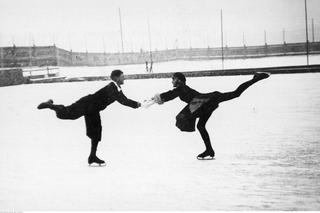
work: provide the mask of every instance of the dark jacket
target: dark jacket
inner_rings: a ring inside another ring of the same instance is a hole
[[[88,95],[82,98],[75,103],[73,103],[83,108],[85,114],[95,113],[103,110],[109,105],[116,101],[123,105],[134,108],[138,108],[138,102],[132,100],[127,98],[123,93],[122,91],[118,91],[117,87],[113,81],[106,86],[99,90],[93,94]]]
[[[160,95],[162,101],[165,102],[172,100],[177,97],[178,97],[183,101],[187,103],[190,103],[194,97],[202,95],[202,94],[191,88],[186,85],[180,85],[180,86],[175,88],[175,89],[169,91],[161,94]]]
[[[190,132],[195,131],[195,124],[196,118],[211,112],[218,107],[217,96],[220,93],[216,92],[208,93],[204,94],[200,93],[186,85],[181,85],[174,89],[164,93],[160,94],[160,97],[163,102],[166,102],[172,100],[177,97],[178,97],[183,101],[187,103],[187,106],[183,108],[183,109],[176,117],[176,125],[181,131],[185,131]]]

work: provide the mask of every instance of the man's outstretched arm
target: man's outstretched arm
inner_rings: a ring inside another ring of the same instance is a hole
[[[122,92],[123,91],[119,92],[116,100],[121,104],[132,108],[138,108],[142,105],[140,103],[133,100],[127,98]]]
[[[171,100],[177,97],[178,97],[179,93],[178,93],[177,89],[174,89],[160,94],[158,93],[154,95],[151,99],[147,100],[146,100],[142,103],[142,107],[147,108],[156,103],[159,104],[163,104],[163,103]]]

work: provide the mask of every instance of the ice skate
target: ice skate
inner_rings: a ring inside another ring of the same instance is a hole
[[[49,99],[51,100],[49,100],[45,102],[40,103],[37,108],[39,109],[43,109],[48,108],[53,104],[53,100]]]
[[[215,155],[215,154],[214,150],[207,150],[197,156],[197,159],[200,160],[213,160]]]
[[[270,75],[269,73],[261,72],[256,72],[254,75],[253,79],[257,80],[257,81],[268,78]]]
[[[95,167],[99,166],[101,167],[106,166],[106,165],[105,161],[104,161],[100,159],[96,156],[89,156],[88,161],[89,166]]]

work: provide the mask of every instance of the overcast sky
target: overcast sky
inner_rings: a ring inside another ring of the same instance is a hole
[[[304,0],[118,0],[0,0],[0,46],[8,46],[14,43],[18,46],[25,46],[34,43],[38,45],[50,45],[55,43],[60,47],[77,51],[104,52],[117,52],[121,50],[121,45],[119,21],[119,7],[121,10],[123,27],[124,47],[125,51],[137,51],[141,48],[149,49],[148,28],[148,18],[150,23],[152,49],[160,49],[180,47],[204,47],[208,46],[215,47],[220,46],[220,9],[223,9],[224,39],[228,46],[237,46],[243,44],[243,34],[247,45],[264,44],[264,29],[267,33],[267,43],[283,43],[283,29],[285,29],[286,42],[304,41],[305,37]],[[311,19],[314,18],[315,32],[315,39],[320,41],[320,0],[307,0],[310,31],[310,40],[312,40]]]

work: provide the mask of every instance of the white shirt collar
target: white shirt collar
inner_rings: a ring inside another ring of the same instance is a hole
[[[122,91],[121,90],[121,88],[115,81],[111,80],[111,82],[113,82],[117,88],[118,92]]]

